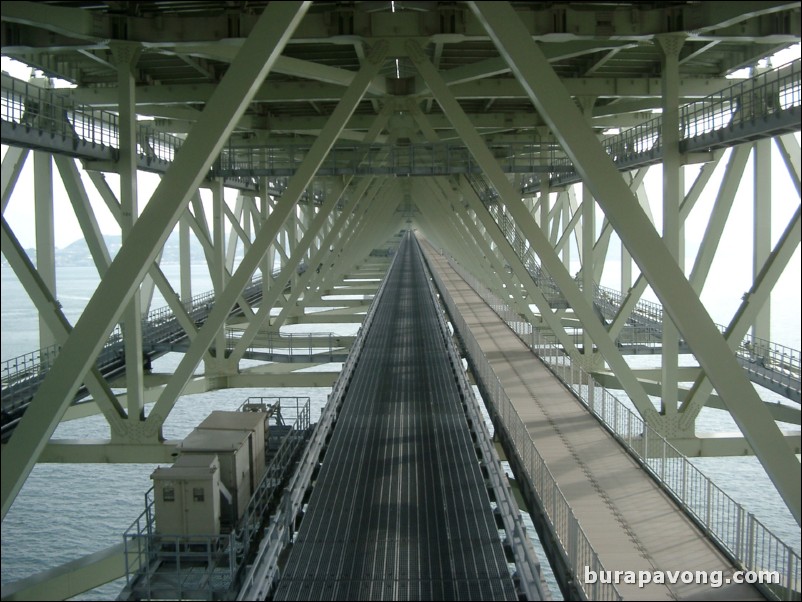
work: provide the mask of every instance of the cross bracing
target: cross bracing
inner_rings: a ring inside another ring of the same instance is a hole
[[[304,382],[291,365],[268,374],[245,374],[239,360],[265,351],[282,325],[312,320],[303,308],[325,306],[347,276],[380,274],[360,262],[401,227],[416,226],[562,346],[568,355],[629,396],[647,422],[692,453],[756,454],[799,520],[799,433],[780,432],[774,419],[799,425],[799,351],[776,343],[769,326],[772,291],[799,245],[799,61],[766,67],[759,61],[799,42],[799,6],[794,3],[719,3],[515,4],[510,26],[495,24],[480,4],[362,2],[276,7],[271,28],[258,19],[269,3],[46,3],[5,3],[3,11],[3,54],[42,71],[34,82],[3,75],[3,250],[42,318],[42,350],[62,346],[29,417],[19,423],[25,435],[12,437],[3,452],[3,514],[37,458],[130,461],[167,455],[160,427],[203,359],[209,388],[236,383]],[[141,343],[126,350],[126,396],[118,400],[101,372],[91,369],[114,327],[148,311],[147,289],[159,286],[187,340],[185,359],[169,379],[155,387],[133,358],[142,356]],[[50,156],[55,162],[103,280],[87,310],[94,317],[69,325],[58,307],[48,221]],[[716,327],[698,301],[709,276],[739,183],[749,161],[755,169],[752,285],[730,323]],[[193,297],[189,281],[171,285],[160,271],[156,256],[173,228],[202,242],[213,283],[215,304],[201,324],[181,305]],[[47,440],[83,385],[112,428],[112,439],[87,453]],[[22,252],[21,227],[4,217],[30,150],[36,162],[37,268]],[[694,420],[704,405],[729,409],[743,434],[717,446],[695,433]],[[796,209],[778,233],[770,225],[780,185],[770,180],[773,146],[786,170],[785,180],[797,196]],[[88,197],[98,195],[119,215],[124,247],[112,262]],[[691,265],[684,257],[686,225],[699,218],[693,209],[702,194],[717,198],[700,249]],[[162,183],[137,221],[136,172],[154,171]],[[644,177],[656,165],[662,165],[662,217],[652,218]],[[621,240],[620,287],[599,287],[606,258]],[[661,369],[632,370],[625,357],[634,352],[660,354]],[[325,312],[329,321],[360,321],[359,305],[352,301]],[[271,274],[277,262],[281,271],[263,282],[259,304],[242,293],[254,274]],[[779,390],[791,404],[761,402],[748,380]],[[118,193],[104,184],[102,172],[118,173],[123,185]],[[691,352],[698,368],[680,368],[677,357]],[[236,206],[224,201],[224,188],[239,190]],[[211,190],[213,209],[204,209],[200,189]],[[727,170],[719,186],[710,176],[719,164]],[[73,88],[51,88],[47,78],[67,80]],[[746,77],[727,78],[744,66],[753,69]],[[640,298],[650,286],[660,303]],[[241,264],[233,261],[236,247],[246,249]],[[581,270],[575,278],[571,261],[579,254]],[[95,190],[74,173],[90,176]],[[235,303],[242,312],[231,324]],[[143,400],[158,400],[148,412]]]

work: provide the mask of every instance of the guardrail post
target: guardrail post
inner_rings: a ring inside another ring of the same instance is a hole
[[[755,565],[755,519],[753,513],[747,513],[746,520],[746,543],[745,541],[746,549],[743,558],[746,567],[752,569]]]

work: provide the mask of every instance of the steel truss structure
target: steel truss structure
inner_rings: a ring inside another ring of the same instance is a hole
[[[229,387],[330,386],[335,374],[297,372],[322,358],[346,353],[351,340],[308,340],[309,352],[261,371],[243,369],[241,361],[263,349],[290,357],[292,345],[264,344],[285,325],[302,322],[358,322],[377,283],[389,262],[379,253],[402,227],[419,230],[600,381],[625,392],[645,422],[689,455],[756,455],[798,522],[800,518],[800,433],[780,431],[776,420],[800,425],[800,351],[771,343],[771,294],[800,245],[800,6],[793,2],[550,3],[464,2],[47,2],[4,2],[2,17],[2,54],[40,71],[30,82],[2,75],[2,253],[40,314],[40,351],[3,366],[3,420],[12,387],[40,373],[2,449],[2,513],[4,518],[35,463],[168,462],[175,443],[163,440],[163,423],[182,394]],[[728,324],[717,326],[701,302],[738,194],[749,165],[754,172],[753,196],[751,285]],[[57,300],[54,179],[61,180],[101,280],[81,318],[71,325]],[[63,566],[25,590],[31,595],[68,597],[121,574],[117,546],[80,562],[78,586]],[[156,286],[169,305],[170,335],[181,338],[182,361],[169,377],[149,374],[142,360],[152,326],[150,302]],[[9,204],[30,203],[17,181],[33,163],[36,266],[20,244],[22,225],[5,218]],[[61,420],[101,413],[110,426],[111,438],[89,444],[50,439]],[[714,441],[696,434],[695,421],[704,406],[728,410],[742,434]],[[193,301],[189,243],[200,241],[214,290],[210,297]],[[180,238],[181,280],[174,287],[159,264],[164,243],[175,230]],[[97,200],[113,214],[124,242],[113,260],[98,223]],[[119,335],[123,378],[104,371],[97,360],[116,331]],[[794,210],[779,233],[771,227],[784,191],[795,193]],[[660,354],[660,369],[636,370],[626,360],[630,353]],[[139,172],[157,173],[160,182],[149,200],[141,194]],[[797,59],[786,65],[766,65],[764,58],[797,47]],[[617,251],[618,290],[599,286]],[[789,404],[764,403],[753,382],[787,397]],[[685,231],[705,221],[701,246],[692,252]],[[649,204],[648,181],[659,170],[661,204]],[[684,353],[693,354],[697,368],[679,366]],[[713,197],[712,211],[699,211],[702,197]],[[364,297],[347,301],[328,297],[343,293]],[[785,169],[781,180],[774,180],[772,166]],[[91,402],[73,405],[80,390]],[[660,303],[643,300],[648,288]]]

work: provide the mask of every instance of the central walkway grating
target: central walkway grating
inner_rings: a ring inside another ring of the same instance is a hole
[[[517,599],[456,383],[417,245],[407,237],[401,246],[349,388],[302,523],[275,594],[275,600],[512,600]]]

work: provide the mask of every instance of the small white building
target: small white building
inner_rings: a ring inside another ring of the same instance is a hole
[[[227,504],[231,510],[224,509],[221,521],[232,528],[243,514],[252,494],[252,484],[255,470],[253,449],[255,444],[252,430],[210,430],[197,428],[176,448],[181,456],[216,454],[219,460],[220,472],[220,481],[224,488],[225,498],[230,500]]]
[[[162,534],[191,535],[216,535],[220,533],[220,466],[217,456],[212,454],[194,454],[179,457],[171,467],[159,467],[151,475],[154,485],[154,497],[156,532]]]

